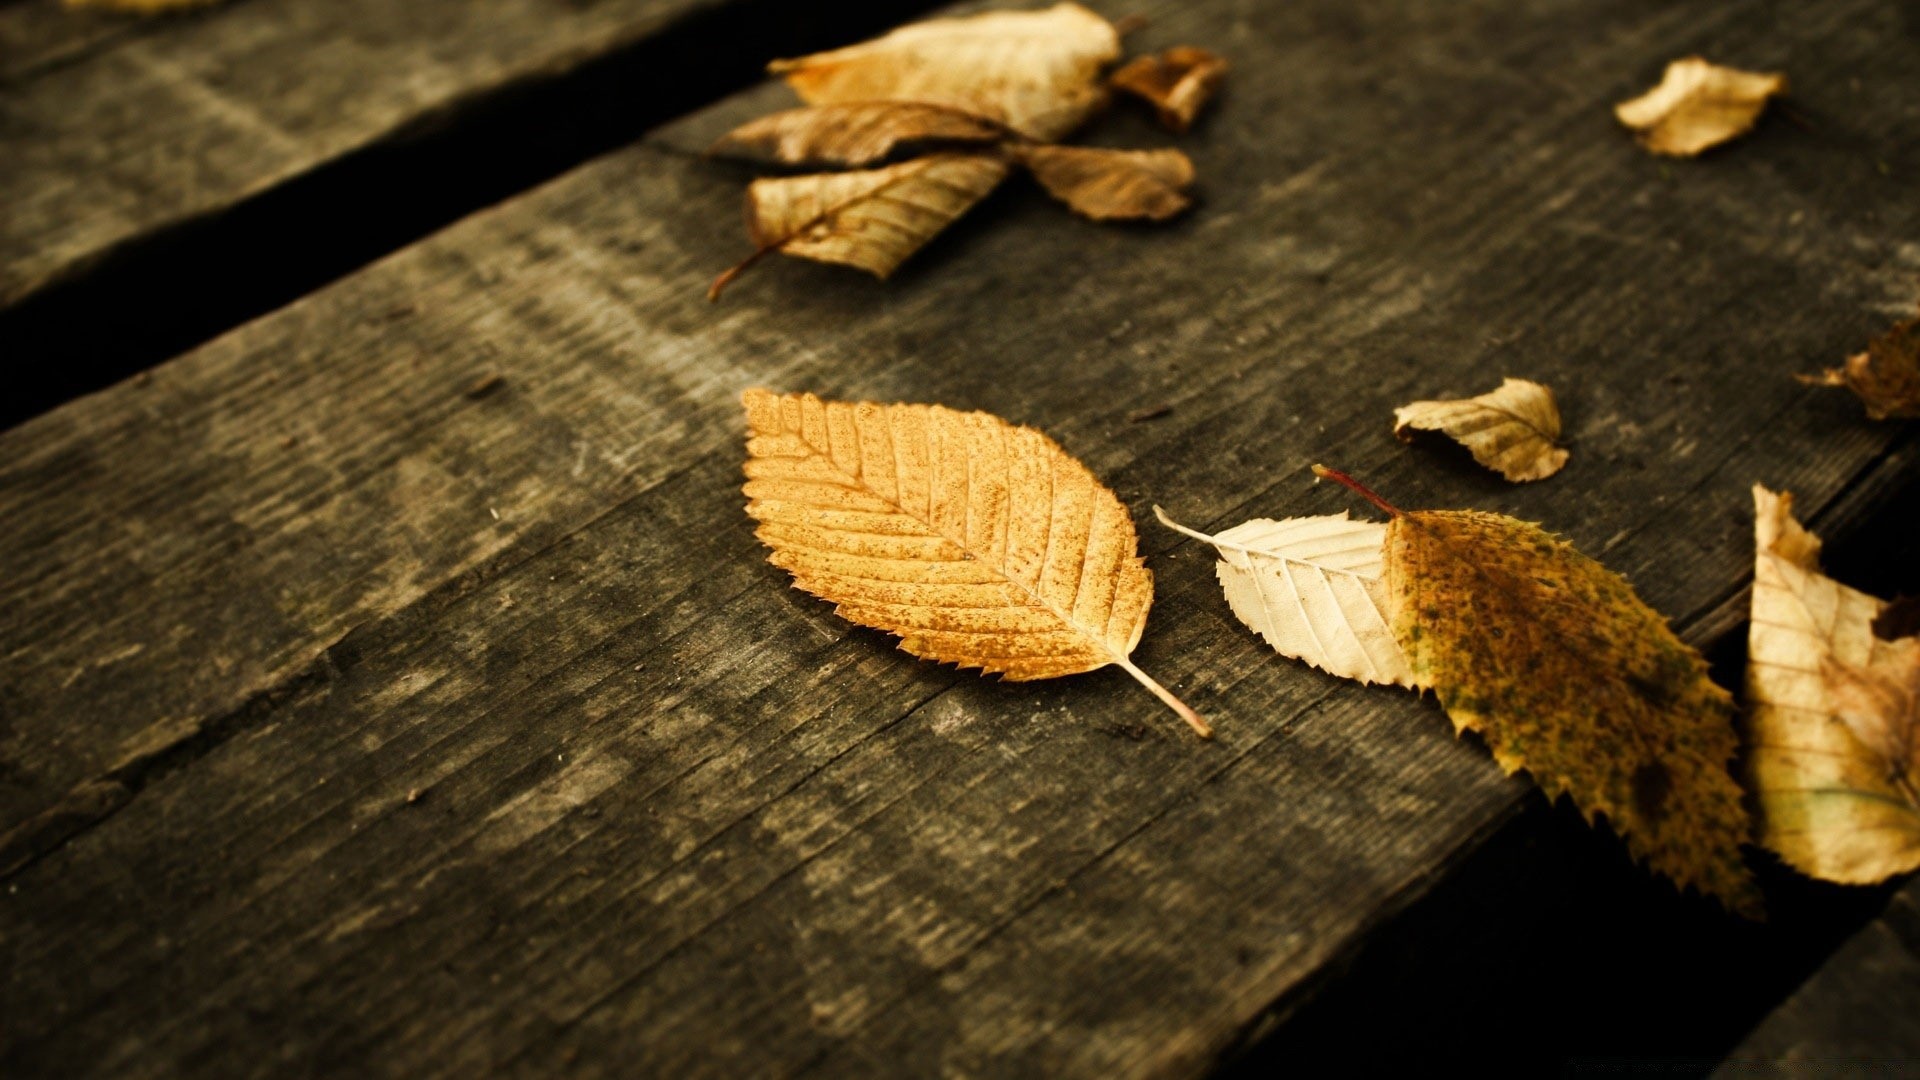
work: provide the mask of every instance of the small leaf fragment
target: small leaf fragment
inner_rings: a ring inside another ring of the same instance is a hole
[[[965,413],[939,406],[825,402],[814,396],[751,389],[743,397],[750,432],[745,490],[760,539],[773,549],[768,561],[791,572],[796,587],[835,604],[838,615],[901,637],[900,648],[919,657],[997,673],[1012,681],[1046,679],[1118,665],[1168,705],[1203,738],[1212,734],[1204,720],[1128,659],[1145,627],[1153,589],[1127,510],[1089,471],[1045,435],[984,413]]]
[[[1347,513],[1280,520],[1252,519],[1214,536],[1187,528],[1154,507],[1162,524],[1213,546],[1220,557],[1215,570],[1233,613],[1282,655],[1301,660],[1331,674],[1361,682],[1414,686],[1412,673],[1388,623],[1383,547],[1388,527],[1375,522],[1349,520]]]
[[[913,102],[873,101],[805,107],[777,112],[740,126],[715,143],[711,153],[749,153],[784,164],[823,164],[862,167],[885,159],[903,145],[948,142],[992,143],[1007,133],[996,124],[951,107]]]
[[[1077,213],[1094,220],[1167,220],[1189,207],[1192,200],[1184,193],[1196,175],[1190,160],[1178,149],[1119,150],[1032,144],[1018,149],[1017,156],[1047,191]]]
[[[1348,484],[1395,515],[1387,527],[1385,572],[1391,625],[1412,669],[1415,687],[1434,690],[1457,729],[1482,733],[1497,762],[1510,773],[1525,769],[1551,797],[1568,794],[1589,820],[1603,814],[1638,857],[1677,883],[1714,897],[1733,911],[1758,917],[1762,900],[1739,852],[1749,828],[1740,790],[1727,768],[1737,749],[1731,697],[1707,678],[1707,665],[1620,577],[1538,526],[1498,514],[1473,511],[1399,511],[1340,473],[1316,466],[1316,472]]]
[[[708,292],[711,300],[752,263],[772,251],[816,261],[854,266],[884,279],[913,253],[997,187],[1011,168],[1003,158],[982,154],[934,154],[878,169],[755,180],[748,188],[746,210],[749,235],[757,250],[753,255],[716,278]]]
[[[1661,82],[1643,95],[1615,105],[1615,114],[1621,123],[1635,131],[1642,145],[1652,153],[1689,158],[1750,130],[1770,98],[1786,91],[1786,77],[1775,73],[1755,73],[1713,64],[1695,55],[1668,63]]]
[[[1569,457],[1568,451],[1556,445],[1561,432],[1561,418],[1551,391],[1542,384],[1507,377],[1499,388],[1470,399],[1416,402],[1395,410],[1395,436],[1410,442],[1409,429],[1439,431],[1465,446],[1479,463],[1516,482],[1544,479],[1560,471]]]
[[[1920,641],[1909,637],[1890,642],[1874,635],[1873,624],[1886,605],[1819,572],[1820,541],[1791,517],[1791,497],[1755,485],[1756,557],[1746,688],[1750,712],[1748,778],[1760,807],[1760,841],[1796,869],[1816,878],[1848,884],[1870,884],[1920,866],[1920,760],[1914,759],[1916,663],[1920,663]]]
[[[1227,61],[1212,52],[1192,46],[1178,46],[1157,55],[1143,55],[1125,64],[1108,79],[1114,89],[1135,95],[1153,105],[1163,126],[1177,133],[1185,133],[1221,84],[1228,68]]]
[[[806,103],[819,105],[879,101],[910,101],[951,107],[991,120],[1035,140],[1056,140],[1080,125],[1106,98],[1097,81],[1102,67],[1120,56],[1120,36],[1108,21],[1076,3],[1061,3],[1041,11],[1000,11],[914,23],[862,44],[770,64],[769,72],[782,75]]]
[[[1799,377],[1802,382],[1814,385],[1845,387],[1861,400],[1869,418],[1875,420],[1920,418],[1920,317],[1901,321],[1870,342],[1867,351],[1848,357],[1843,367],[1831,368],[1817,375]]]

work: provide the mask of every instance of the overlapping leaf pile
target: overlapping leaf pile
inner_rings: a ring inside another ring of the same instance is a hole
[[[1400,511],[1337,472],[1316,469],[1356,488],[1392,515],[1386,526],[1331,517],[1249,522],[1216,537],[1173,526],[1213,544],[1220,553],[1219,573],[1235,612],[1280,651],[1344,677],[1434,690],[1458,730],[1479,732],[1507,772],[1527,771],[1551,795],[1567,794],[1590,820],[1603,815],[1651,867],[1746,914],[1758,913],[1760,898],[1739,852],[1749,830],[1739,788],[1728,771],[1737,746],[1731,697],[1708,679],[1704,661],[1619,577],[1537,526],[1496,514],[1467,511]]]
[[[713,299],[748,267],[771,252],[856,267],[884,279],[924,244],[993,191],[1016,166],[1029,170],[1049,193],[1094,220],[1165,220],[1187,208],[1194,169],[1184,153],[1170,149],[1139,151],[1056,146],[1108,99],[1100,72],[1122,54],[1116,27],[1079,4],[1062,3],[1043,11],[990,13],[912,24],[869,42],[771,65],[808,105],[749,122],[719,140],[716,152],[752,154],[784,165],[844,167],[855,171],[759,179],[748,188],[746,216],[754,254],[716,278],[708,290]],[[1157,61],[1168,74],[1134,69],[1123,86],[1153,102],[1170,125],[1183,132],[1221,79],[1225,63],[1201,50],[1186,48]],[[931,151],[893,164],[880,164],[910,146]]]

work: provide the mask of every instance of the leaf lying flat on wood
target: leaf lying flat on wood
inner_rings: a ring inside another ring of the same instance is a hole
[[[1095,220],[1167,220],[1189,207],[1192,202],[1183,190],[1192,184],[1195,173],[1190,160],[1179,150],[1165,149],[1137,151],[1039,145],[1021,147],[1016,154],[1047,191],[1079,214]]]
[[[749,187],[746,206],[748,230],[757,252],[715,279],[708,292],[711,300],[752,263],[772,251],[817,261],[855,266],[884,279],[908,257],[993,190],[1008,174],[1011,166],[1001,157],[977,154],[937,154],[878,169],[755,180]]]
[[[1233,613],[1281,654],[1363,684],[1384,683],[1413,687],[1413,675],[1387,621],[1388,597],[1383,575],[1386,525],[1349,519],[1347,513],[1284,520],[1252,519],[1214,536],[1181,526],[1155,506],[1156,517],[1166,526],[1212,545],[1220,556],[1215,570]]]
[[[1843,367],[1829,369],[1818,375],[1801,377],[1801,381],[1816,385],[1847,387],[1862,401],[1870,418],[1875,420],[1920,418],[1920,317],[1900,322],[1870,343],[1867,351],[1848,358]]]
[[[1797,869],[1822,880],[1867,885],[1920,866],[1920,760],[1916,760],[1913,711],[1915,639],[1881,640],[1871,630],[1883,602],[1828,578],[1818,570],[1819,541],[1791,516],[1791,497],[1756,486],[1756,560],[1746,684],[1751,730],[1748,774],[1760,807],[1760,841]]]
[[[1643,146],[1655,154],[1690,157],[1750,130],[1770,98],[1786,91],[1786,78],[1781,74],[1748,72],[1716,65],[1696,56],[1670,62],[1660,83],[1643,95],[1615,106],[1618,121],[1636,132]]]
[[[1076,3],[1062,3],[1041,12],[992,12],[916,23],[862,44],[770,64],[770,72],[783,75],[804,101],[815,105],[879,101],[911,101],[952,107],[996,122],[1030,138],[1052,141],[1078,127],[1105,99],[1097,80],[1102,67],[1120,56],[1120,36],[1106,20]]]
[[[862,166],[881,161],[906,144],[948,142],[996,143],[1007,132],[989,121],[946,106],[909,102],[878,101],[808,107],[778,112],[740,126],[717,142],[712,153],[750,153],[785,164],[819,164]]]
[[[1109,85],[1115,89],[1136,95],[1153,105],[1162,125],[1177,133],[1185,133],[1222,82],[1228,67],[1224,59],[1206,50],[1188,46],[1179,46],[1157,55],[1140,56],[1124,65],[1109,78]]]
[[[1011,680],[1045,679],[1118,665],[1181,715],[1204,738],[1212,733],[1204,721],[1128,659],[1144,629],[1153,589],[1126,508],[1088,470],[1041,433],[980,412],[964,413],[939,406],[825,402],[811,395],[778,395],[756,388],[743,395],[750,432],[745,492],[772,562],[792,573],[796,587],[835,604],[838,615],[901,636],[901,647],[915,656],[1001,674]]]
[[[1470,399],[1416,402],[1395,410],[1395,435],[1408,442],[1410,429],[1439,431],[1465,446],[1477,461],[1515,482],[1543,479],[1561,470],[1568,458],[1568,451],[1555,445],[1561,433],[1561,419],[1551,391],[1541,384],[1507,377],[1499,388]]]
[[[1468,511],[1399,511],[1342,474],[1316,466],[1315,472],[1349,485],[1393,515],[1386,534],[1385,569],[1391,623],[1419,688],[1433,688],[1457,728],[1482,733],[1497,762],[1510,773],[1524,769],[1552,796],[1567,794],[1590,820],[1602,814],[1653,869],[1744,914],[1758,914],[1761,900],[1739,852],[1749,827],[1738,787],[1727,770],[1736,749],[1731,698],[1707,678],[1705,662],[1618,576],[1538,526],[1498,514]]]

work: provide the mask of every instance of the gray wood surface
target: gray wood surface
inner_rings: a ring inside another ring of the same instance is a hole
[[[1741,1043],[1715,1075],[1726,1078],[1757,1076],[1812,1077],[1850,1075],[1894,1077],[1920,1075],[1920,882],[1913,882],[1894,896],[1885,913],[1844,944],[1827,963]]]
[[[470,101],[522,83],[552,76],[657,33],[692,14],[723,6],[726,0],[474,0],[462,3],[394,3],[387,0],[242,0],[185,15],[142,20],[105,12],[67,10],[55,0],[15,0],[0,6],[0,234],[0,307],[84,270],[117,246],[213,213],[342,156],[448,115]]]
[[[0,436],[0,946],[7,955],[0,1065],[23,1074],[471,1073],[878,1072],[1182,1075],[1200,1071],[1509,813],[1521,791],[1427,701],[1339,682],[1273,656],[1225,610],[1207,553],[1150,523],[1153,502],[1198,527],[1353,506],[1306,477],[1313,460],[1349,468],[1404,505],[1488,507],[1545,522],[1623,572],[1693,640],[1719,629],[1751,570],[1750,483],[1794,489],[1816,525],[1911,462],[1906,427],[1867,424],[1852,401],[1790,380],[1847,352],[1910,306],[1920,268],[1915,26],[1891,0],[1814,4],[1208,2],[1151,4],[1139,47],[1200,43],[1237,64],[1221,108],[1183,141],[1201,171],[1203,205],[1175,226],[1134,230],[1082,223],[1020,184],[993,198],[884,285],[838,269],[770,261],[709,308],[705,280],[744,253],[736,211],[746,172],[692,154],[732,122],[787,100],[776,87],[747,94],[452,229],[157,370]],[[739,390],[749,385],[980,408],[1046,429],[1132,506],[1160,591],[1137,661],[1214,720],[1221,738],[1202,745],[1119,672],[1016,686],[916,662],[785,585],[741,510]],[[1793,75],[1795,114],[1698,163],[1662,163],[1636,149],[1607,112],[1675,56],[1698,52]],[[1441,449],[1392,440],[1392,405],[1488,388],[1510,373],[1557,389],[1575,456],[1558,478],[1514,488]],[[1133,145],[1167,142],[1135,113],[1116,113],[1100,136]]]

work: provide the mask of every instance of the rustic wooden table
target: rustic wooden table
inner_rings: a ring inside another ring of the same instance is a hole
[[[744,88],[138,374],[0,433],[0,1070],[9,1075],[904,1073],[1191,1076],[1216,1066],[1323,986],[1335,967],[1513,815],[1525,793],[1425,700],[1338,681],[1273,656],[1225,610],[1207,551],[1151,523],[1152,503],[1201,528],[1348,506],[1307,481],[1310,461],[1347,466],[1406,504],[1494,509],[1546,523],[1619,570],[1703,647],[1741,628],[1752,559],[1749,485],[1790,488],[1814,529],[1837,537],[1887,521],[1920,469],[1912,425],[1867,423],[1849,396],[1797,385],[1911,309],[1920,277],[1920,21],[1898,0],[1798,4],[1564,0],[1138,2],[1137,48],[1196,42],[1234,61],[1225,100],[1181,145],[1198,164],[1202,205],[1166,228],[1091,226],[1021,184],[996,195],[884,284],[829,267],[770,262],[709,307],[705,282],[744,253],[737,208],[747,171],[698,154],[728,126],[792,100],[775,85]],[[418,146],[485,145],[501,101],[644,64],[750,71],[770,55],[743,26],[781,6],[808,48],[860,36],[913,11],[702,0],[489,0],[483,4],[255,0],[140,24],[18,0],[0,9],[0,346],[12,375],[60,354],[47,311],[111,321],[155,296],[217,312],[264,220],[352,231],[356,207],[329,204],[329,176],[372,190],[383,160],[430,168]],[[1118,672],[1008,685],[914,661],[785,584],[742,513],[743,387],[977,407],[1046,430],[1132,508],[1160,593],[1138,658],[1219,728],[1199,744]],[[1730,1059],[1788,1070],[1920,1056],[1920,886],[1910,885]],[[1560,477],[1522,488],[1389,434],[1394,404],[1491,387],[1504,374],[1541,379],[1559,392],[1574,458]],[[1702,161],[1666,163],[1637,150],[1608,110],[1689,52],[1791,75],[1794,96],[1749,138]],[[1169,138],[1122,110],[1095,127],[1095,140],[1157,146]],[[185,250],[211,280],[163,272]]]

